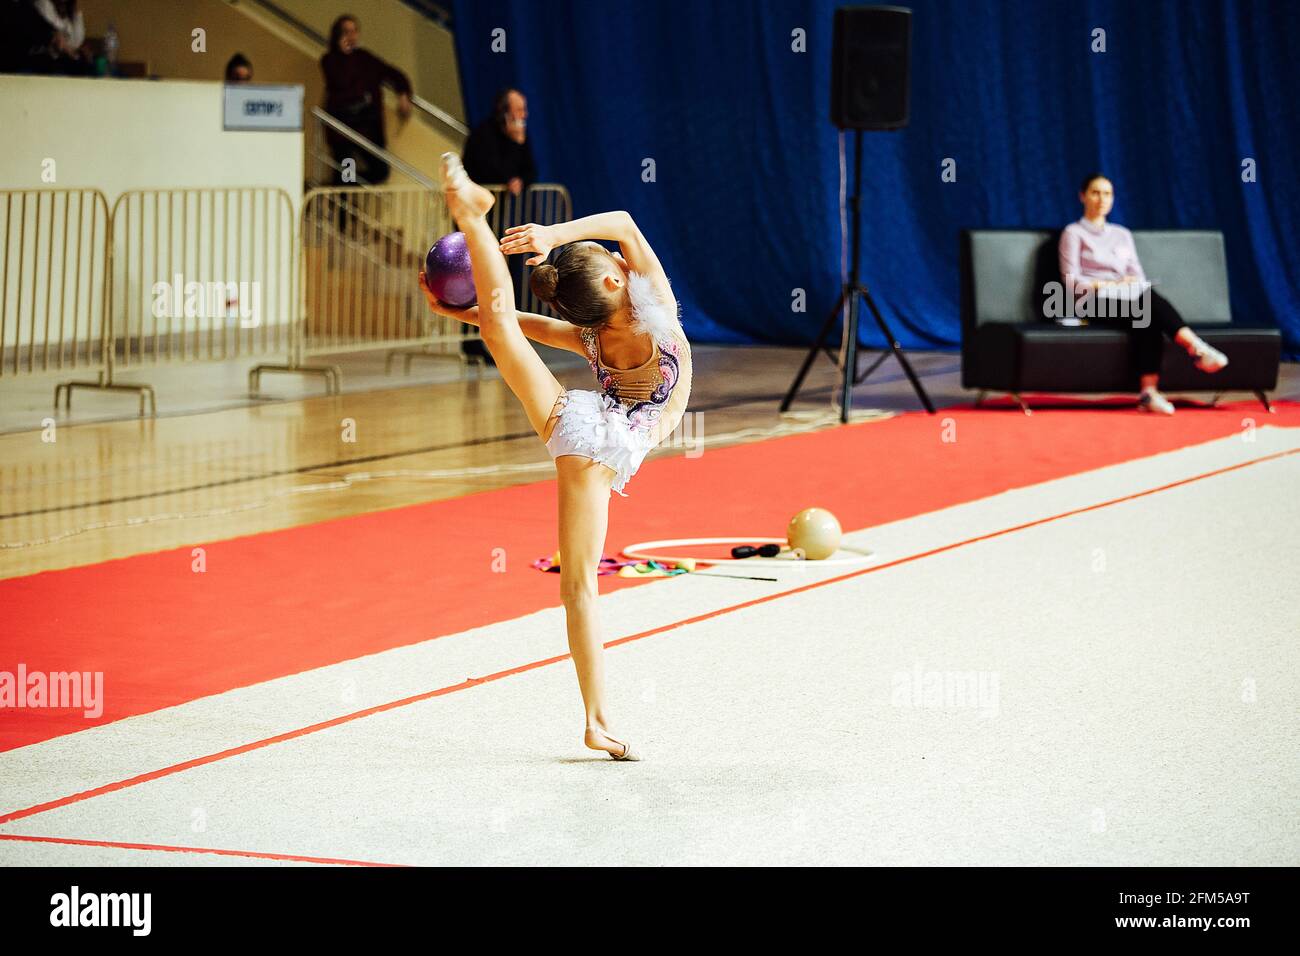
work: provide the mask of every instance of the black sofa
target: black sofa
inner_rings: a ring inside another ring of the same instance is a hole
[[[1092,393],[1137,392],[1138,380],[1127,332],[1096,326],[1066,327],[1044,317],[1044,284],[1061,281],[1056,250],[1061,230],[963,230],[960,249],[963,388],[981,390],[977,405],[989,391],[1008,392],[1029,413],[1023,393]],[[1213,230],[1134,231],[1136,250],[1149,280],[1206,342],[1228,355],[1230,365],[1213,375],[1199,371],[1184,350],[1166,339],[1159,383],[1163,392],[1207,391],[1217,393],[1251,390],[1271,412],[1266,392],[1276,388],[1281,354],[1281,337],[1278,329],[1233,325],[1229,302],[1226,259],[1222,234]]]

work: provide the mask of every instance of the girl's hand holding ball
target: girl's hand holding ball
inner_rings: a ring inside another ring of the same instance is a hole
[[[429,288],[426,274],[423,270],[419,272],[419,286],[431,311],[439,315],[473,324],[467,317],[472,316],[474,307],[453,307],[439,300]]]

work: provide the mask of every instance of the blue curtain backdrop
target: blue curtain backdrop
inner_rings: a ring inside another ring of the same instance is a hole
[[[1300,1],[1198,0],[915,0],[913,10],[911,125],[898,133],[865,133],[862,275],[905,346],[954,346],[959,342],[957,236],[960,227],[1060,226],[1079,217],[1077,182],[1087,171],[1103,169],[1117,187],[1113,220],[1131,228],[1212,227],[1226,233],[1235,321],[1281,327],[1289,354],[1300,354],[1300,109],[1300,71],[1289,48],[1300,33]],[[568,184],[579,216],[616,207],[631,210],[661,257],[678,293],[688,334],[697,341],[803,343],[818,329],[838,294],[840,255],[838,132],[828,122],[833,3],[827,2],[498,2],[456,0],[454,28],[468,115],[480,121],[500,86],[517,85],[529,96],[530,131],[542,178]],[[863,343],[881,345],[877,328],[864,317]],[[1257,182],[1241,181],[1245,158],[1255,159]],[[1105,53],[1091,52],[1096,28],[1105,29]],[[806,312],[792,311],[796,289],[807,290]],[[956,182],[942,182],[942,163],[956,162]],[[806,30],[806,53],[792,50],[796,29]],[[655,182],[642,181],[646,159],[654,160]],[[505,52],[492,50],[496,30],[504,30]],[[852,136],[845,146],[851,187]]]

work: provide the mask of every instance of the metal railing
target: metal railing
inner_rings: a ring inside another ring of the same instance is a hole
[[[494,232],[500,237],[509,227],[530,223],[552,225],[572,219],[572,204],[570,194],[565,186],[555,183],[537,183],[515,195],[506,185],[492,184],[485,186],[495,195],[495,203],[487,218]],[[516,306],[519,310],[551,315],[553,311],[533,295],[528,284],[532,269],[525,265],[525,255],[507,259],[516,291]]]
[[[290,28],[323,51],[328,46],[328,38],[271,0],[225,0],[228,4],[237,6],[240,2],[245,2],[276,18],[279,22]],[[468,135],[468,127],[454,116],[435,104],[413,93],[411,97],[413,106],[422,113],[432,122],[443,126],[462,137]],[[401,0],[407,5],[421,13],[433,23],[450,32],[451,26],[451,14],[445,7],[425,0]]]
[[[450,30],[452,26],[452,14],[448,8],[431,0],[400,0],[406,5],[414,9],[444,28]]]
[[[113,207],[113,291],[114,367],[121,370],[174,363],[212,361],[252,356],[287,355],[290,351],[293,319],[293,202],[285,191],[275,187],[235,188],[132,190],[120,195]]]
[[[441,354],[453,354],[447,346],[461,341],[463,323],[430,313],[415,280],[431,239],[452,230],[441,192],[415,186],[399,187],[329,187],[312,189],[304,199],[300,227],[302,302],[303,311],[301,356],[423,344]]]
[[[325,175],[323,171],[326,167],[339,174],[343,171],[342,166],[328,147],[329,132],[346,139],[360,150],[379,160],[417,184],[433,191],[440,188],[436,182],[421,171],[351,128],[319,107],[313,107],[311,113],[313,124],[311,155],[313,160],[312,185],[319,186],[339,182],[335,177]],[[350,171],[353,177],[347,184],[374,185],[355,169]]]
[[[261,371],[321,372],[333,390],[332,370],[300,368],[294,353],[297,327],[295,229],[292,200],[286,191],[273,186],[187,189],[130,190],[118,197],[112,209],[112,330],[111,371],[246,358],[283,357],[283,362],[258,365],[250,374],[250,389],[254,395]],[[150,385],[125,386],[137,389],[154,401]]]
[[[467,137],[470,131],[469,127],[458,119],[431,102],[413,93],[411,99],[413,106],[427,115],[433,120],[442,124],[461,137]]]
[[[465,362],[459,343],[478,336],[472,326],[430,313],[415,280],[431,242],[454,229],[441,191],[419,186],[331,187],[309,190],[298,217],[285,190],[271,187],[130,190],[110,205],[97,190],[20,190],[0,193],[0,377],[82,369],[97,371],[97,379],[60,382],[54,404],[70,408],[73,389],[88,388],[137,392],[142,415],[157,407],[151,385],[115,381],[115,373],[242,359],[263,360],[249,371],[249,395],[257,396],[263,371],[321,374],[331,395],[339,392],[340,372],[334,365],[305,365],[310,356],[388,348],[388,368],[399,354],[408,370],[415,357],[454,357]],[[560,184],[538,184],[516,195],[503,186],[489,186],[497,198],[489,222],[497,234],[525,221],[552,224],[573,218],[569,192]],[[521,256],[509,259],[519,309],[548,313],[527,287],[530,271]]]
[[[395,358],[402,355],[407,371],[415,358],[456,356],[462,341],[479,337],[474,327],[430,313],[415,280],[433,241],[455,229],[441,192],[417,187],[329,187],[310,190],[304,201],[301,226],[303,324],[301,356],[389,348],[386,366],[390,371]],[[488,221],[498,236],[511,226],[531,222],[549,225],[573,218],[569,191],[561,184],[537,184],[517,195],[504,186],[487,186],[497,197]],[[509,259],[518,309],[549,314],[551,310],[533,296],[528,284],[529,270],[522,256]]]
[[[498,183],[485,183],[485,187],[497,199],[487,216],[487,222],[495,234],[502,235],[511,226],[534,222],[543,225],[553,225],[573,219],[573,203],[568,190],[557,182],[539,182],[518,194]],[[402,356],[404,370],[411,371],[411,360],[422,358],[440,358],[452,350],[450,343],[460,338],[482,338],[472,327],[451,321],[452,330],[439,329],[439,335],[416,349],[395,349],[388,353],[385,370],[392,372],[394,359]],[[534,295],[528,281],[534,269],[524,264],[525,255],[506,260],[515,292],[515,309],[555,316],[554,311]],[[436,238],[454,229],[450,216],[446,216],[431,237]],[[460,325],[460,332],[455,332],[455,325]]]
[[[97,369],[104,375],[107,365],[110,213],[105,195],[96,189],[0,190],[0,324],[0,378],[74,369]]]

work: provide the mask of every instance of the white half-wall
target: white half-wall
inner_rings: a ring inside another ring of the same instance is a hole
[[[0,188],[94,187],[103,190],[110,202],[127,189],[182,187],[275,186],[286,189],[298,209],[302,194],[303,142],[302,133],[264,132],[225,132],[222,127],[222,83],[216,82],[125,80],[0,76],[0,133],[5,141],[0,152]],[[56,182],[41,179],[46,159],[55,161]]]
[[[110,210],[121,193],[137,189],[276,187],[288,194],[295,220],[302,203],[303,136],[301,132],[226,132],[222,120],[222,83],[213,82],[125,80],[0,76],[0,190],[92,187],[105,193]],[[41,224],[0,207],[0,271],[8,264],[8,283],[3,292],[0,353],[46,342],[46,328],[74,329],[79,342],[98,335],[104,307],[95,287],[77,299],[78,274],[65,274],[61,241],[51,241],[61,219],[58,213]],[[154,277],[117,276],[117,294],[146,299]],[[268,322],[279,324],[291,319],[292,305],[286,290],[268,311]],[[196,280],[235,278],[201,275]],[[155,277],[170,282],[171,274]],[[143,241],[153,243],[151,232]]]

